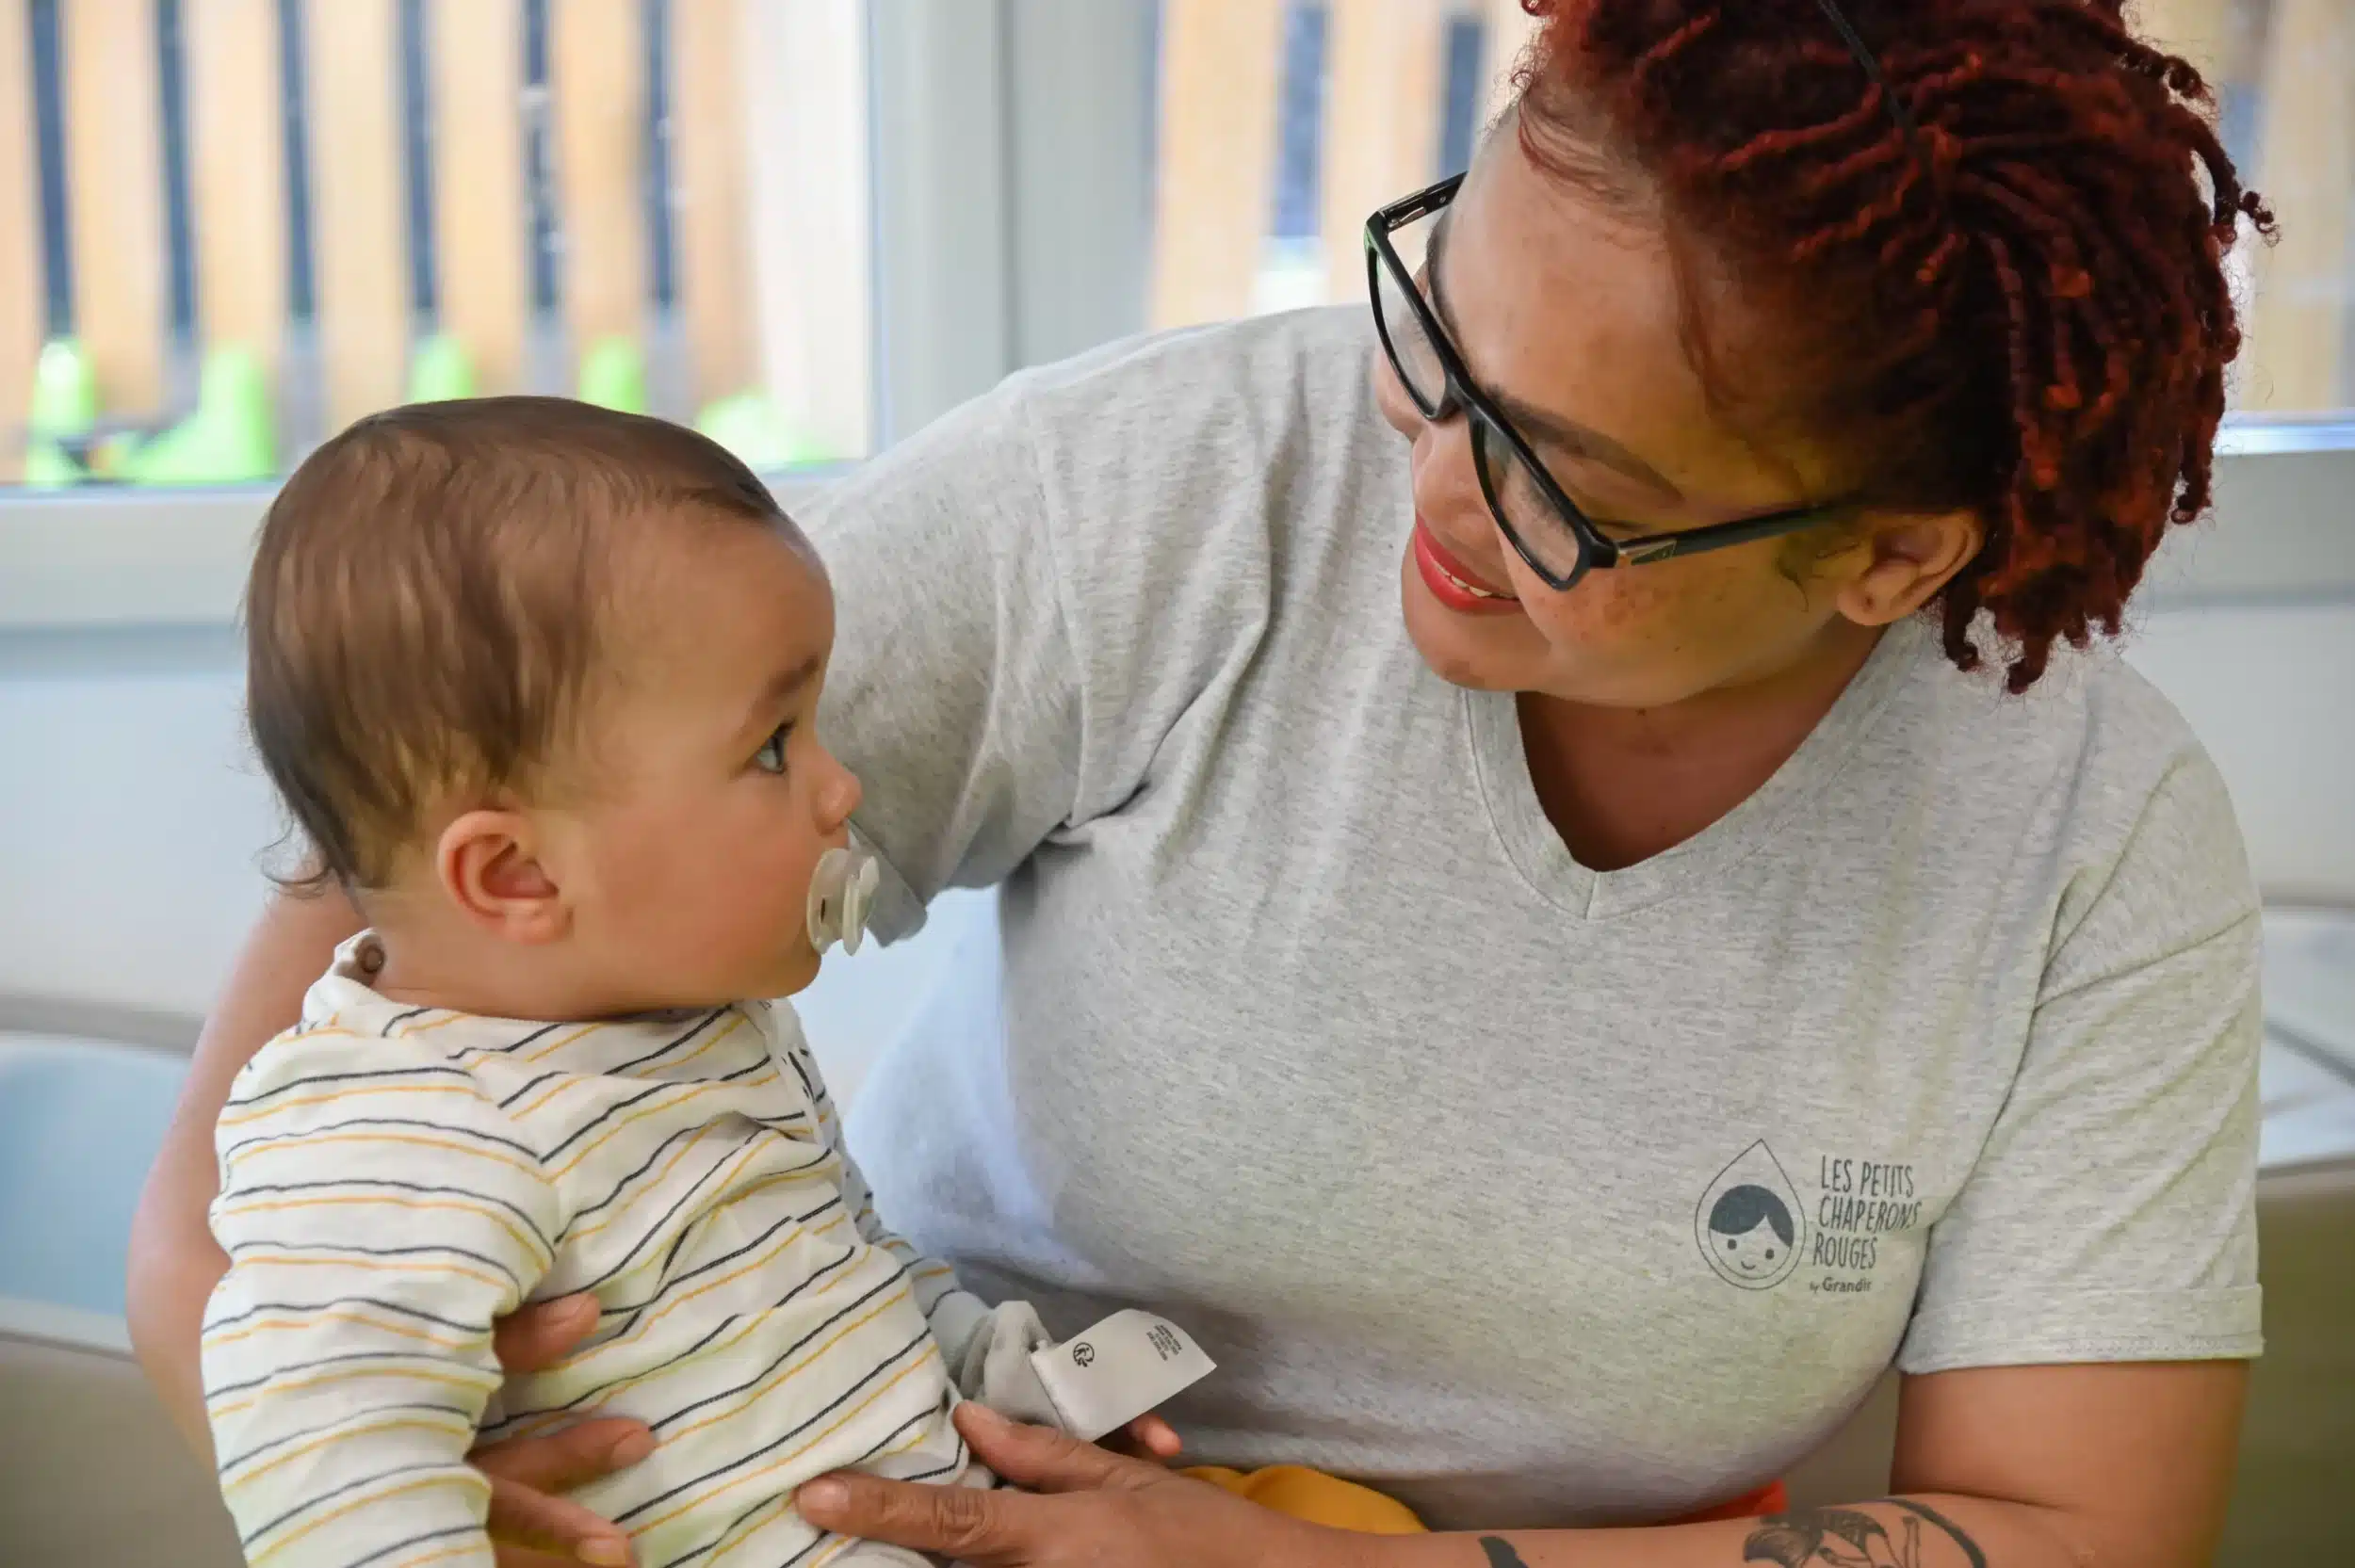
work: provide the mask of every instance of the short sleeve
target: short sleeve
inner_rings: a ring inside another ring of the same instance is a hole
[[[820,719],[822,736],[867,785],[855,829],[884,860],[887,878],[873,920],[878,935],[894,940],[921,925],[923,906],[946,885],[986,885],[1000,880],[1073,810],[1080,755],[1080,689],[1016,391],[1008,388],[945,418],[800,509],[800,517],[820,552],[836,592],[836,643]]]
[[[1914,1317],[1897,1365],[1916,1375],[1976,1366],[2253,1358],[2262,1349],[2253,1199],[2259,1126],[2256,1072],[2261,1034],[2259,905],[2222,779],[2204,756],[2191,750],[2158,783],[2116,859],[2063,895],[2049,962],[2016,1079],[1970,1178],[1933,1231]]]
[[[1019,377],[928,428],[798,509],[836,586],[837,640],[820,723],[832,748],[862,777],[867,796],[854,826],[890,868],[873,924],[887,941],[920,924],[920,906],[945,886],[999,882],[1052,835],[1116,813],[1146,784],[1168,739],[1246,681],[1286,590],[1313,599],[1320,574],[1363,511],[1359,492],[1403,478],[1403,447],[1372,418],[1366,376],[1371,341],[1363,310],[1310,313],[1138,339]]]

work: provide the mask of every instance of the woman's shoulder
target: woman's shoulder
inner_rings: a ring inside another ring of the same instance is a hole
[[[1926,782],[1977,829],[1970,853],[1990,853],[2009,843],[2019,871],[2043,879],[2055,900],[2056,938],[2066,936],[2097,900],[2129,900],[2146,912],[2135,924],[2183,924],[2187,940],[2243,918],[2256,908],[2256,890],[2223,773],[2177,706],[2113,644],[2058,653],[2044,679],[2024,695],[2008,693],[1992,646],[1986,670],[1963,673],[1944,659],[1932,638],[1909,683],[1917,755]]]
[[[1374,338],[1364,308],[1329,307],[1149,334],[1012,377],[999,394],[1027,440],[1050,499],[1085,509],[1097,493],[1126,491],[1200,503],[1206,491],[1227,495],[1260,494],[1360,462],[1367,448],[1389,438],[1373,408],[1369,377]]]
[[[822,547],[862,523],[909,514],[924,525],[1001,541],[1010,531],[1040,533],[1061,555],[1100,565],[1130,557],[1159,574],[1174,553],[1192,558],[1222,540],[1255,554],[1272,529],[1302,534],[1340,531],[1366,484],[1387,478],[1400,445],[1381,424],[1371,396],[1372,325],[1364,308],[1332,307],[1153,333],[1114,342],[1061,362],[1022,371],[896,445],[796,509]]]

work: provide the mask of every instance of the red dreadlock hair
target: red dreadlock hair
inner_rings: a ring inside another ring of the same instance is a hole
[[[1693,241],[1769,325],[1778,417],[1832,446],[1866,504],[1919,513],[1968,509],[1984,521],[1986,546],[1943,592],[1944,646],[1965,671],[1980,662],[1971,631],[1983,611],[2013,651],[2008,686],[2022,692],[2041,677],[2056,639],[2083,646],[2096,624],[2116,636],[2124,606],[2169,523],[2189,524],[2207,510],[2226,368],[2242,341],[2222,261],[2244,217],[2269,236],[2272,216],[2240,181],[2213,127],[2210,91],[2194,67],[2135,38],[2117,0],[1850,0],[1845,8],[1921,133],[1910,137],[1814,0],[1521,0],[1545,26],[1519,71],[1520,143],[1537,164],[1565,178],[1595,180],[1595,156],[1639,170],[1681,241]],[[1689,279],[1692,244],[1682,243],[1688,343],[1720,406],[1730,402]]]

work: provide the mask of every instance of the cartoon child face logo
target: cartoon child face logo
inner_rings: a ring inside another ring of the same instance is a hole
[[[1795,1269],[1800,1254],[1802,1213],[1795,1189],[1765,1144],[1761,1140],[1722,1172],[1704,1195],[1696,1212],[1696,1238],[1706,1260],[1722,1280],[1743,1289],[1762,1290],[1782,1283]]]
[[[1708,1222],[1710,1258],[1720,1273],[1738,1285],[1769,1285],[1790,1269],[1795,1237],[1791,1212],[1781,1200],[1764,1188],[1745,1185],[1729,1189],[1713,1204]]]

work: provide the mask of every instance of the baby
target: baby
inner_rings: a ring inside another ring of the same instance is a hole
[[[207,1306],[202,1364],[222,1487],[252,1564],[490,1564],[486,1482],[463,1462],[477,1437],[537,1433],[589,1411],[642,1417],[658,1440],[652,1458],[578,1495],[629,1531],[642,1564],[917,1564],[909,1552],[822,1535],[793,1510],[794,1488],[833,1468],[986,1486],[948,1417],[961,1396],[1095,1437],[1144,1409],[1074,1411],[1138,1391],[1073,1388],[1106,1353],[1057,1356],[1027,1306],[989,1309],[881,1224],[791,1009],[771,1001],[809,985],[833,940],[855,949],[875,875],[848,834],[861,788],[816,733],[835,612],[822,567],[756,477],[717,446],[684,428],[562,400],[516,398],[420,406],[368,418],[320,448],[287,482],[264,525],[248,595],[250,719],[264,764],[329,879],[350,892],[370,925],[309,993],[302,1020],[241,1072],[217,1130],[221,1183],[211,1223],[232,1264]],[[520,1303],[583,1291],[601,1304],[597,1332],[557,1368],[501,1381],[490,1328]],[[1123,1313],[1096,1342],[1144,1346],[1153,1402],[1210,1368],[1192,1343],[1158,1320]]]

